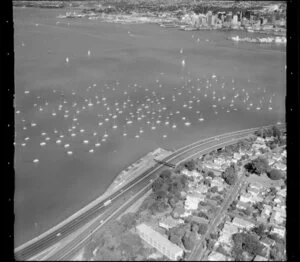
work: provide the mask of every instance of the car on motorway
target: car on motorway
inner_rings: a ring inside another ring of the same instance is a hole
[[[103,220],[101,220],[100,223],[101,224],[105,221]]]
[[[61,236],[61,233],[60,232],[56,234],[57,237]]]

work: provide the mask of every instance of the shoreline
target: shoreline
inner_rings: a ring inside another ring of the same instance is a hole
[[[21,244],[15,248],[15,252],[27,246],[49,234],[58,229],[62,226],[66,224],[70,221],[74,219],[78,216],[83,213],[114,193],[119,189],[121,185],[124,186],[143,172],[147,170],[156,163],[151,157],[153,158],[155,157],[164,158],[173,153],[162,148],[158,148],[150,152],[127,167],[125,170],[129,168],[128,172],[121,171],[115,178],[111,184],[102,195],[93,200],[82,208],[77,211],[70,216],[65,219],[54,226],[35,237],[26,242]],[[136,169],[131,170],[133,166]]]

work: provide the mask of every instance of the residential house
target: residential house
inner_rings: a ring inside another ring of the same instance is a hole
[[[274,199],[274,203],[285,203],[285,198],[281,196],[276,196]]]
[[[218,252],[214,251],[213,251],[209,254],[208,259],[208,261],[224,261],[229,260],[226,258],[228,257]]]
[[[271,232],[272,233],[278,234],[279,236],[283,238],[285,235],[285,230],[287,230],[283,227],[276,226],[275,228],[274,226]]]
[[[286,206],[281,206],[283,207],[273,207],[273,213],[275,211],[281,214],[281,216],[287,217],[286,216]]]
[[[173,218],[169,216],[164,218],[159,221],[159,226],[168,230],[169,229],[175,227],[179,224],[183,223],[185,222],[181,219],[173,219]]]
[[[203,184],[201,184],[195,188],[194,192],[201,194],[206,194],[208,190],[208,186]]]
[[[240,195],[240,201],[245,202],[255,203],[256,202],[251,194],[247,193],[248,194]]]
[[[276,161],[280,161],[281,159],[281,155],[279,155],[275,154],[275,156],[274,154],[272,158]]]
[[[240,153],[236,153],[236,151],[233,156],[234,159],[239,160],[241,159],[242,155]]]
[[[269,195],[270,196],[266,196],[264,199],[264,203],[269,204],[273,203],[273,201],[274,197]]]
[[[272,209],[273,208],[269,205],[265,205],[264,203],[264,209],[263,209],[261,214],[266,216],[269,217],[271,213]]]
[[[236,226],[229,222],[226,222],[224,225],[223,230],[222,228],[222,233],[227,233],[234,234],[238,232],[238,230],[237,226]]]
[[[263,239],[259,242],[262,242],[260,243],[269,248],[270,248],[275,245],[276,241],[272,239],[268,238],[265,238]]]
[[[286,171],[286,165],[281,163],[277,163],[273,165],[273,167],[282,171]]]
[[[275,162],[273,159],[269,158],[268,161],[269,166],[272,166]]]
[[[256,255],[253,261],[267,261],[269,260],[265,257],[258,255]]]
[[[281,154],[282,157],[286,157],[287,155],[287,154],[286,150],[283,150],[283,152]]]
[[[215,177],[212,181],[211,183],[211,187],[217,186],[218,187],[218,191],[222,191],[224,188],[224,181],[223,179],[219,177]]]
[[[172,213],[173,217],[176,218],[180,217],[185,213],[185,209],[182,207],[179,206],[175,208]]]
[[[190,171],[186,169],[185,169],[181,171],[181,173],[189,177],[196,177],[201,178],[203,177],[202,174],[195,170],[191,171]]]
[[[262,214],[260,216],[256,218],[257,220],[257,222],[265,224],[269,223],[268,222],[268,218],[270,217]]]
[[[236,205],[236,208],[243,210],[246,210],[249,206],[250,208],[250,206],[249,202],[246,202],[238,201]]]
[[[170,241],[165,237],[159,233],[154,230],[150,227],[143,223],[143,224],[138,225],[136,228],[138,233],[142,239],[165,255],[166,256],[171,260],[177,260],[182,257],[184,253],[183,249],[182,249]]]
[[[220,165],[225,164],[225,160],[222,158],[216,158],[215,160],[214,158],[214,163],[219,166],[222,166]]]
[[[278,192],[277,190],[277,195],[284,197],[286,197],[286,188],[282,189],[281,188]]]
[[[204,200],[205,199],[205,195],[200,194],[196,193],[192,193],[194,194],[189,194],[186,196],[185,207],[186,210],[197,210],[199,202]]]
[[[263,138],[259,137],[257,137],[255,143],[260,144],[265,144],[265,140]]]
[[[252,196],[256,196],[260,193],[260,189],[259,189],[252,187],[248,187],[247,192],[251,194]]]
[[[270,220],[271,223],[278,224],[284,223],[286,220],[286,216],[282,216],[281,213],[277,212],[273,212],[271,217]]]
[[[255,225],[252,223],[246,220],[236,217],[235,217],[232,222],[232,224],[240,228],[242,228],[249,229],[254,227]]]
[[[191,219],[192,222],[195,222],[199,224],[208,224],[209,220],[205,219],[206,218],[196,216],[192,216]]]

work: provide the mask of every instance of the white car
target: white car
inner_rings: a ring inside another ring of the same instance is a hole
[[[57,237],[62,235],[60,234],[62,233],[57,233],[56,235]]]

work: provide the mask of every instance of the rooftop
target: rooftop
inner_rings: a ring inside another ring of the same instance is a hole
[[[142,232],[143,233],[152,238],[152,240],[153,240],[159,243],[172,253],[175,254],[183,251],[181,248],[171,242],[166,238],[159,233],[155,231],[150,227],[143,223],[136,227],[138,231]]]

